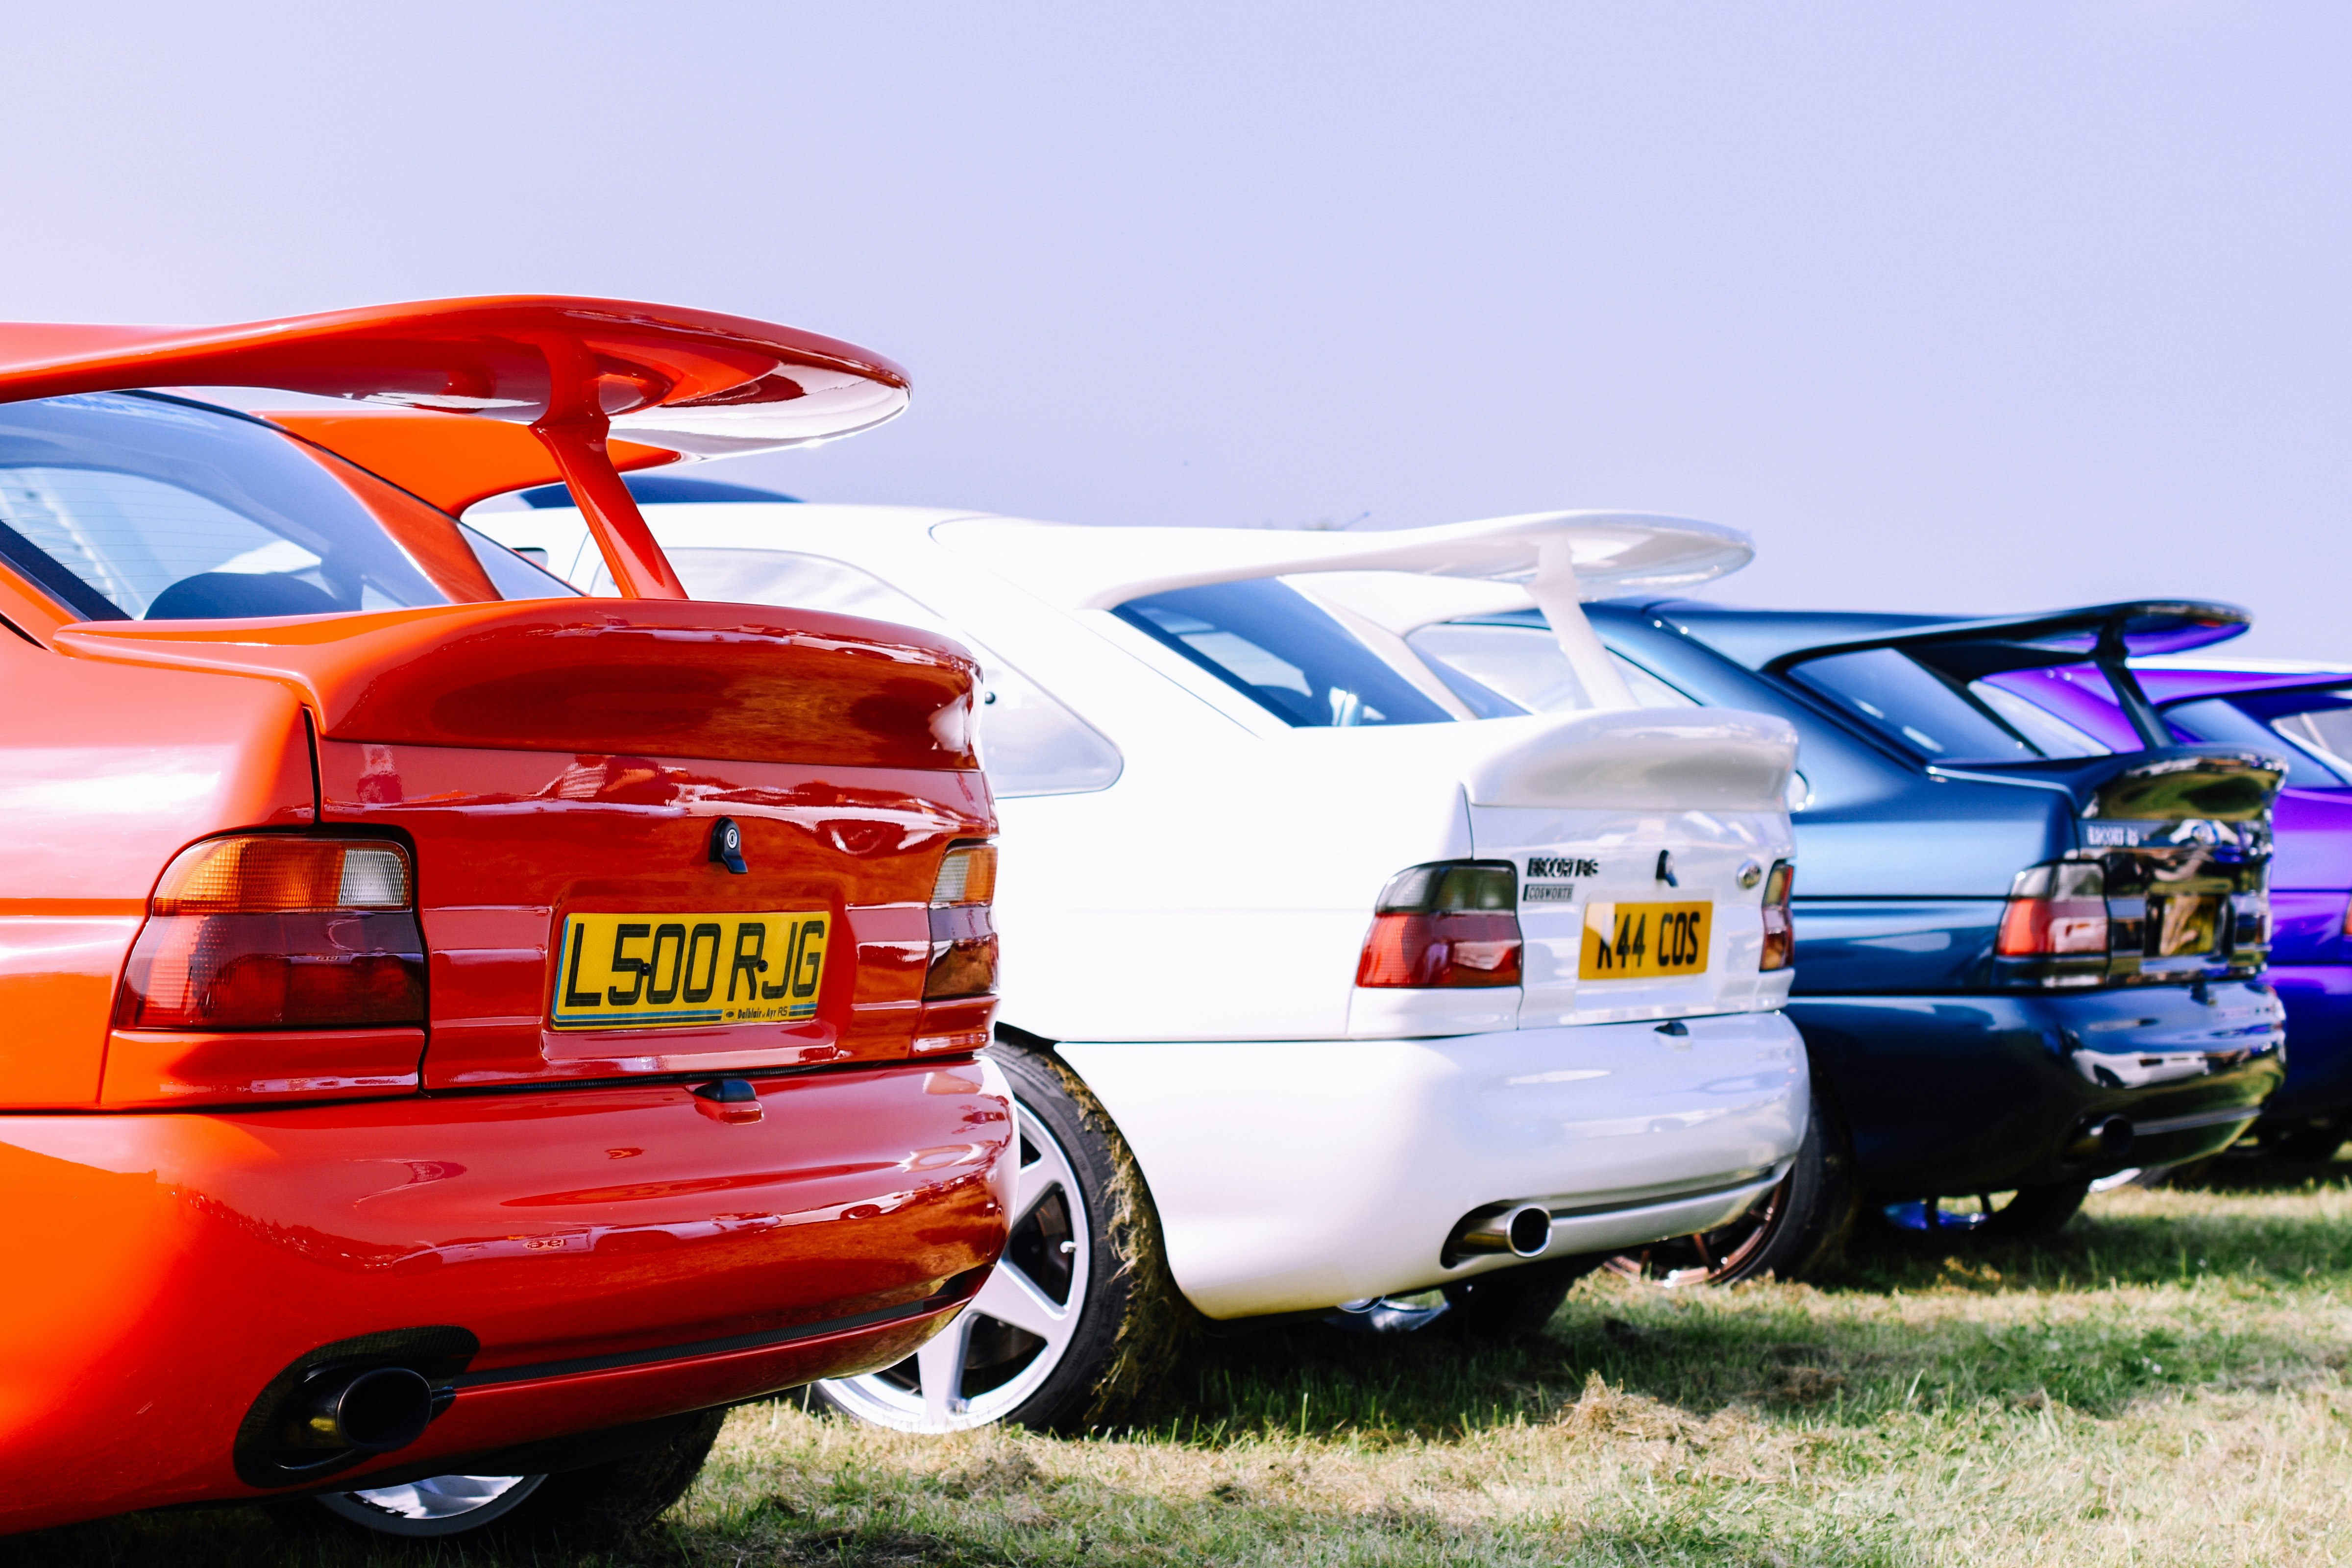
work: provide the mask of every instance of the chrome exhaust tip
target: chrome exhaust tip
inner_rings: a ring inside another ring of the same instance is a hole
[[[372,1454],[388,1452],[409,1445],[423,1435],[433,1415],[433,1390],[423,1374],[405,1367],[374,1367],[346,1375],[323,1377],[299,1399],[294,1436],[301,1447]]]
[[[1525,1259],[1538,1258],[1549,1249],[1552,1237],[1552,1220],[1549,1209],[1540,1204],[1522,1203],[1475,1211],[1458,1225],[1447,1249],[1449,1263],[1468,1256],[1507,1254]]]

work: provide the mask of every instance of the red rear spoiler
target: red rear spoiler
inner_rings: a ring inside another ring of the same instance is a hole
[[[504,476],[522,472],[521,485],[560,477],[572,491],[625,597],[686,597],[618,474],[618,468],[809,444],[869,429],[904,411],[909,382],[898,365],[855,345],[773,323],[674,307],[586,298],[509,296],[389,305],[210,329],[0,323],[0,402],[153,385],[249,385],[371,401],[495,422],[474,430],[425,415],[376,422],[337,414],[275,416],[278,422],[447,507],[510,488]],[[517,439],[526,425],[544,459]]]

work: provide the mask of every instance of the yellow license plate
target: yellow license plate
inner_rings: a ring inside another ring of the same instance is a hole
[[[551,1017],[556,1029],[671,1027],[747,1022],[789,1022],[815,1016],[828,942],[829,916],[823,910],[701,914],[583,913],[568,916],[561,942]]]
[[[1711,903],[1617,903],[1592,901],[1587,904],[1579,977],[1585,980],[1670,977],[1703,973],[1707,966]]]

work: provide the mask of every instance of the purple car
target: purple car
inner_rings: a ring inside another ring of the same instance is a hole
[[[2287,1020],[2287,1073],[2249,1139],[2264,1151],[2293,1160],[2326,1160],[2352,1132],[2352,668],[2240,663],[2231,668],[2207,656],[2180,655],[2131,665],[2147,700],[2181,742],[2244,744],[2269,752],[2288,763],[2285,785],[2275,800],[2271,900],[2273,923],[2268,975],[2284,1004]],[[2097,667],[2088,664],[1995,674],[1989,682],[2032,704],[2029,713],[2063,728],[2053,734],[2076,754],[2140,747],[2132,722]]]

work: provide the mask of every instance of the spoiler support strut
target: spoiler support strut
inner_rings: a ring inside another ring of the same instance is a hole
[[[2094,661],[2108,683],[2122,710],[2145,747],[2153,751],[2176,744],[2168,723],[2147,697],[2127,663],[2128,654],[2122,633],[2122,617],[2116,616],[2103,629],[2094,654]]]
[[[550,378],[547,412],[529,426],[549,453],[598,546],[621,597],[635,599],[685,599],[689,596],[648,527],[614,463],[608,447],[610,421],[600,404],[600,382],[593,356],[577,340],[551,334],[541,339]]]

